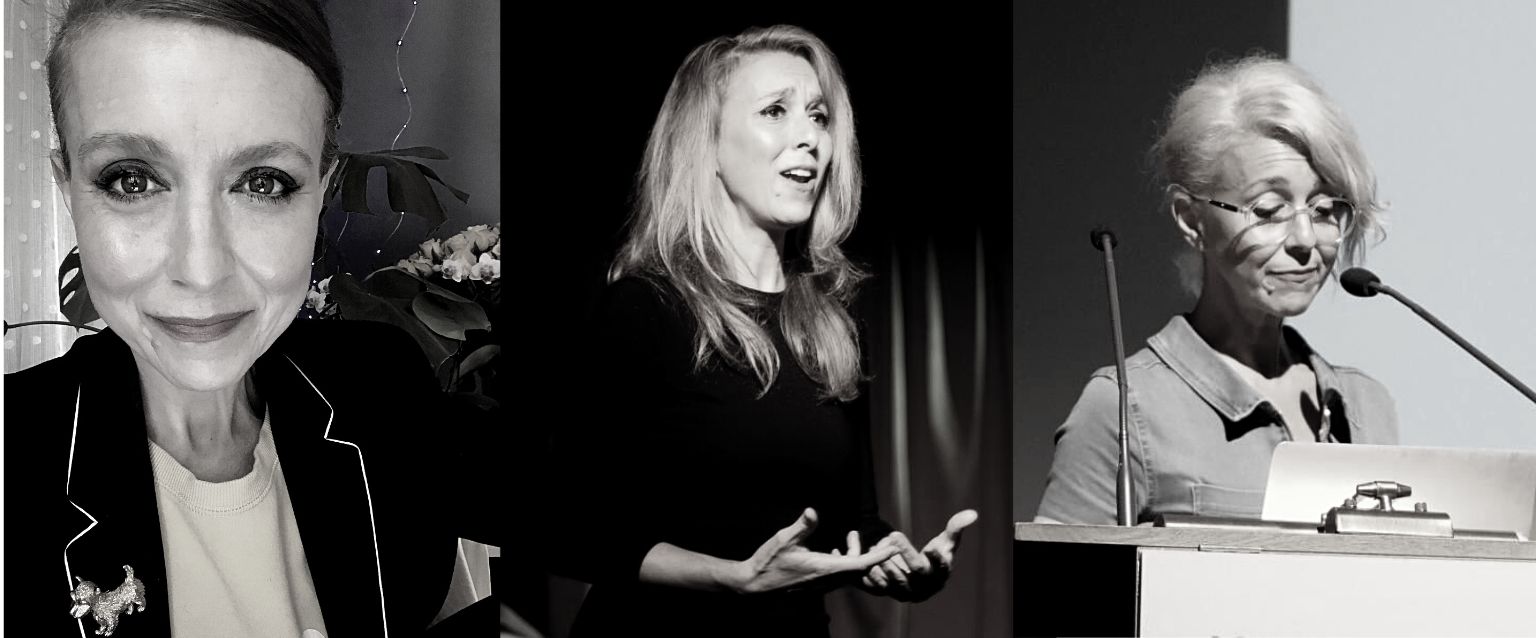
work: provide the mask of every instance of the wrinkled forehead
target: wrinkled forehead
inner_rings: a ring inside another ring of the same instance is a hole
[[[778,50],[747,53],[740,57],[722,83],[723,94],[722,99],[727,101],[737,98],[753,101],[775,97],[793,96],[806,101],[822,101],[828,89],[809,58],[798,53]]]
[[[308,67],[289,54],[260,40],[208,25],[170,19],[107,18],[82,33],[67,54],[59,116],[67,144],[78,147],[81,141],[104,133],[130,133],[158,139],[173,153],[192,154],[211,148],[232,147],[277,139],[308,149],[318,158],[324,139],[326,104],[325,91]]]

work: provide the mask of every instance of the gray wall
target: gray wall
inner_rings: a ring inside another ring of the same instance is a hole
[[[438,195],[449,213],[437,236],[450,235],[472,224],[495,224],[500,218],[500,4],[494,0],[459,0],[452,2],[420,2],[401,49],[399,74],[404,76],[413,109],[410,123],[395,147],[430,146],[443,150],[451,159],[422,161],[450,184],[471,194],[466,206],[438,187]],[[325,5],[336,46],[343,65],[345,92],[340,143],[343,151],[373,151],[389,148],[408,112],[395,64],[395,43],[411,18],[412,4],[407,1],[332,0]],[[382,244],[398,220],[386,214],[381,216],[352,215],[342,238],[352,270],[365,272],[387,263],[373,263],[367,253],[380,246],[389,264],[408,252],[431,230],[431,225],[409,215],[387,245]],[[380,175],[370,190],[379,210],[386,210]],[[343,219],[333,214],[324,221],[329,237],[336,237]]]
[[[1536,171],[1536,118],[1531,117],[1536,95],[1536,41],[1529,36],[1536,19],[1536,3],[1513,0],[1447,4],[1422,0],[1333,2],[1297,0],[1291,6],[1291,58],[1316,75],[1354,121],[1378,173],[1381,194],[1392,203],[1388,238],[1370,254],[1368,266],[1388,283],[1413,298],[1526,383],[1536,382],[1536,332],[1530,328],[1536,305],[1530,278],[1536,263],[1530,240],[1536,236],[1536,191],[1527,187]],[[1337,290],[1325,291],[1297,324],[1329,359],[1360,367],[1386,384],[1397,402],[1405,445],[1536,449],[1536,407],[1404,307],[1382,296],[1361,300]]]

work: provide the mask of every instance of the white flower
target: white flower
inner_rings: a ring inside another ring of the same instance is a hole
[[[482,253],[478,261],[471,269],[471,279],[482,281],[489,283],[495,282],[500,277],[500,260],[493,257],[488,253]]]
[[[467,234],[461,233],[449,238],[443,241],[444,254],[453,255],[472,249],[473,245],[473,241]]]
[[[440,273],[443,277],[458,282],[470,277],[472,268],[475,264],[475,260],[468,249],[454,252],[451,256],[443,260]]]
[[[419,254],[428,262],[438,259],[444,256],[444,251],[441,240],[434,238],[422,242],[419,247]]]
[[[462,234],[465,235],[472,241],[474,250],[478,253],[487,250],[499,240],[499,223],[498,227],[495,231],[486,225],[478,225],[467,228]]]
[[[405,272],[417,275],[423,277],[430,277],[435,271],[433,265],[425,258],[419,255],[413,255],[412,257],[401,260],[397,262],[396,266]]]
[[[501,245],[502,243],[498,236],[498,241],[493,245],[487,253],[499,260],[501,257]]]
[[[337,306],[329,301],[328,292],[330,276],[312,286],[306,295],[305,306],[310,308],[319,315],[334,315],[338,310]]]

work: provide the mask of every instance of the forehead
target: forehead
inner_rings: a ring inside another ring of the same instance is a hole
[[[1258,190],[1267,185],[1281,185],[1300,190],[1310,190],[1318,184],[1318,177],[1306,157],[1290,145],[1272,138],[1253,135],[1248,135],[1237,139],[1223,152],[1218,161],[1221,183],[1227,188],[1239,191]]]
[[[172,149],[202,143],[219,147],[277,138],[317,150],[322,142],[327,97],[313,73],[295,57],[267,43],[221,29],[184,21],[112,17],[86,30],[70,52],[61,111],[72,144],[100,132],[130,132],[165,140]]]
[[[756,100],[769,97],[788,90],[793,91],[802,99],[821,97],[821,86],[815,69],[805,58],[786,52],[774,51],[749,55],[740,62],[727,85],[727,100],[735,99]]]

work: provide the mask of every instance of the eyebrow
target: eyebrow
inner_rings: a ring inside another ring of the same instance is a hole
[[[77,155],[82,158],[101,149],[120,148],[139,154],[156,157],[163,157],[168,155],[163,144],[153,137],[138,134],[109,132],[94,135],[82,142],[77,148]],[[297,145],[287,141],[270,141],[241,148],[229,156],[229,164],[240,165],[254,163],[280,156],[289,155],[295,156],[303,162],[306,168],[314,167],[314,162],[310,155]]]
[[[797,93],[793,87],[787,87],[782,89],[762,95],[758,100],[766,100],[770,98],[775,101],[784,100]],[[812,98],[808,100],[807,104],[814,105],[825,105],[825,96],[819,94],[813,94]]]
[[[105,148],[123,148],[139,154],[151,156],[163,156],[167,155],[163,145],[154,138],[142,135],[129,133],[99,133],[84,140],[77,148],[77,156],[84,157],[92,153]]]

